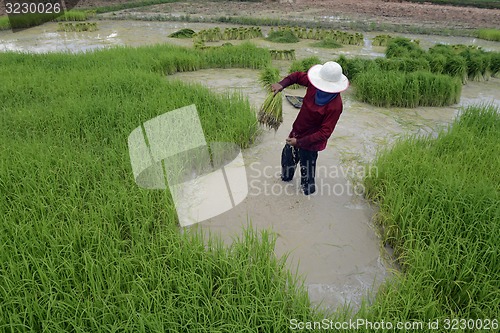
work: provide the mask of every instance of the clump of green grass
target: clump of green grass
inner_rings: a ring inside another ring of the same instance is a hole
[[[401,57],[412,58],[419,58],[423,56],[425,52],[419,45],[418,40],[412,40],[407,38],[397,37],[399,38],[394,38],[389,41],[385,53],[387,58]]]
[[[407,73],[417,71],[430,71],[430,65],[428,60],[424,58],[415,58],[399,57],[397,58],[376,58],[375,61],[379,68],[384,71],[399,71]]]
[[[153,117],[189,104],[196,104],[207,141],[232,142],[246,148],[259,132],[255,112],[247,100],[238,95],[218,95],[203,87],[164,78],[165,73],[211,67],[260,66],[267,51],[250,46],[236,46],[220,51],[208,52],[165,45],[156,45],[138,48],[123,47],[80,54],[40,54],[0,53],[2,116],[0,124],[0,183],[2,222],[0,226],[0,326],[3,331],[44,331],[127,332],[156,331],[194,332],[223,331],[239,332],[254,330],[283,332],[289,328],[289,318],[312,320],[316,315],[311,311],[306,289],[285,270],[284,259],[277,260],[274,253],[274,237],[266,232],[259,234],[249,231],[230,246],[224,246],[214,237],[203,238],[195,229],[179,231],[175,210],[169,191],[149,191],[141,189],[134,183],[127,147],[127,138],[131,131]]]
[[[387,107],[391,106],[404,107],[429,106],[443,106],[458,103],[461,93],[462,84],[460,80],[449,76],[430,73],[431,72],[421,71],[407,73],[396,71],[390,71],[370,70],[370,71],[358,74],[355,81],[356,87],[356,98],[364,102],[377,106]]]
[[[313,66],[317,64],[321,64],[322,63],[320,59],[316,56],[311,56],[313,57],[308,57],[303,59],[292,62],[292,63],[288,71],[288,73],[299,72],[306,72]]]
[[[266,40],[277,43],[295,43],[299,42],[300,39],[291,31],[287,30],[282,30],[284,31],[271,31],[266,38]]]
[[[427,57],[431,62],[435,62],[434,58],[438,56],[442,62],[443,55],[446,59],[442,73],[458,77],[462,77],[464,83],[468,80],[478,81],[483,80],[487,80],[489,77],[498,73],[498,65],[495,63],[498,56],[498,52],[487,52],[478,47],[462,45],[443,45],[439,44],[429,49]],[[437,66],[441,71],[441,65]]]
[[[306,72],[313,66],[317,64],[321,64],[322,63],[320,59],[316,56],[311,56],[313,57],[309,57],[299,60],[293,61],[288,71],[288,73],[299,72]],[[300,87],[301,86],[297,84],[293,84],[288,87],[290,89],[296,89]]]
[[[372,45],[377,46],[387,46],[389,43],[394,37],[390,35],[378,35],[374,37],[372,41]]]
[[[500,41],[500,30],[496,29],[479,29],[477,32],[477,37],[483,39],[493,41]]]
[[[66,11],[61,15],[55,18],[54,21],[84,21],[96,15],[96,11],[94,10],[85,10],[87,11],[79,10],[68,10],[70,11]]]
[[[168,37],[175,38],[192,38],[195,33],[195,31],[191,29],[185,28],[183,29],[181,29],[169,35]]]
[[[11,15],[8,19],[9,23],[9,29],[23,29],[43,24],[43,23],[51,21],[55,19],[60,14],[54,13],[41,13],[35,14],[30,13],[28,14]],[[4,27],[6,26],[4,23]]]
[[[0,18],[0,30],[7,30],[11,28],[11,27],[8,16],[3,16],[1,17]]]
[[[400,139],[390,148],[381,152],[374,163],[373,173],[366,178],[367,196],[381,207],[378,220],[381,226],[384,240],[394,248],[396,256],[404,273],[396,275],[395,280],[381,289],[374,304],[364,307],[356,316],[374,321],[381,319],[395,321],[431,321],[464,318],[483,321],[488,318],[490,328],[493,320],[497,320],[500,306],[500,267],[498,263],[500,224],[500,178],[499,173],[500,161],[494,153],[500,145],[500,109],[491,105],[477,105],[466,108],[452,125],[435,136],[414,136]],[[471,326],[473,331],[479,331],[479,326]]]
[[[322,48],[340,48],[343,46],[337,42],[332,38],[326,38],[312,44],[310,45],[312,46]]]
[[[271,91],[271,85],[278,82],[280,79],[280,74],[279,69],[271,66],[269,66],[261,70],[259,78],[260,83],[265,87],[267,91]]]
[[[342,55],[335,61],[340,64],[343,70],[343,74],[347,76],[351,82],[355,82],[356,77],[360,74],[372,70],[379,69],[378,64],[372,59],[364,58],[360,57],[348,58]]]

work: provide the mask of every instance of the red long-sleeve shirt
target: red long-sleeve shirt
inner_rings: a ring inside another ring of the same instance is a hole
[[[284,88],[292,84],[296,83],[307,87],[306,93],[304,97],[302,106],[292,126],[292,130],[289,136],[297,139],[297,147],[313,151],[320,151],[326,148],[328,138],[330,137],[343,110],[343,102],[339,93],[333,100],[322,106],[315,104],[315,95],[317,90],[310,82],[305,72],[295,72],[284,78],[280,83]]]

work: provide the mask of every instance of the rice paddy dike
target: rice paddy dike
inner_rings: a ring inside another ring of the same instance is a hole
[[[380,225],[382,242],[391,246],[400,269],[380,288],[376,296],[357,304],[351,296],[355,311],[340,307],[330,315],[311,307],[311,285],[326,295],[331,282],[326,273],[344,268],[334,256],[344,256],[354,264],[352,253],[374,255],[375,261],[356,268],[369,271],[380,259],[374,230],[367,227],[375,210],[363,198],[322,196],[313,201],[289,197],[279,199],[280,206],[259,206],[257,201],[216,220],[213,226],[230,230],[226,237],[241,235],[228,244],[213,236],[195,228],[179,232],[171,199],[166,192],[141,190],[133,183],[125,138],[139,124],[169,110],[196,103],[208,141],[231,141],[252,152],[265,163],[272,162],[296,111],[284,105],[285,122],[276,134],[258,130],[254,108],[263,102],[265,91],[255,88],[259,71],[271,63],[271,53],[244,42],[238,46],[192,50],[192,42],[151,36],[165,23],[115,22],[99,22],[99,31],[80,33],[55,33],[58,24],[49,24],[26,31],[25,35],[0,34],[6,49],[45,51],[57,50],[82,51],[123,44],[141,47],[122,47],[85,53],[24,54],[2,53],[0,97],[2,101],[0,189],[2,193],[0,235],[0,329],[7,331],[169,331],[176,332],[237,331],[289,332],[291,320],[311,322],[328,318],[336,322],[359,318],[375,322],[441,322],[440,331],[445,331],[445,319],[470,319],[494,329],[500,306],[498,255],[499,213],[498,187],[499,109],[494,106],[475,106],[483,100],[498,104],[498,78],[467,82],[459,97],[460,105],[471,105],[453,124],[459,108],[458,102],[445,107],[374,106],[361,102],[352,90],[346,93],[346,111],[322,159],[326,165],[373,163],[380,172],[366,179],[367,197],[380,207],[376,220]],[[306,224],[305,216],[276,225],[284,229],[302,225],[291,238],[264,228],[242,230],[248,206],[258,213],[251,217],[296,216],[299,209],[322,220],[321,207],[330,207],[327,217],[335,220],[354,210],[364,226],[348,220],[344,225],[352,243],[358,235],[370,232],[373,243],[348,251],[340,229],[328,234],[316,224]],[[316,55],[322,61],[344,55],[347,62],[359,53],[369,57],[384,55],[385,48],[365,44],[321,52],[304,41],[278,46],[286,50],[294,48],[297,60]],[[319,244],[306,242],[314,234],[343,250],[325,258],[315,258]],[[304,262],[300,249],[286,256],[293,244],[310,244],[309,262]],[[330,282],[303,285],[298,273]],[[280,60],[272,62],[285,74],[292,60]],[[297,272],[290,273],[286,258],[301,261]],[[212,77],[215,72],[222,78],[203,82],[211,88],[188,82]],[[277,48],[277,44],[256,40],[258,46]],[[185,25],[168,23],[167,34]],[[143,45],[167,41],[181,45]],[[227,91],[242,82],[234,95]],[[376,154],[383,145],[391,149]],[[441,132],[437,127],[452,125]],[[352,331],[373,331],[363,328]]]

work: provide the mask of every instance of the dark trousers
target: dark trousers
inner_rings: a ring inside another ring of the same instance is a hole
[[[317,151],[311,151],[294,147],[288,144],[286,144],[282,152],[281,164],[282,168],[281,179],[284,181],[291,181],[293,178],[297,164],[300,162],[301,186],[304,194],[308,195],[315,192],[315,172],[318,153]]]

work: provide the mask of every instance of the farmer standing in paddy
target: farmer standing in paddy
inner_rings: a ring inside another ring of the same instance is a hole
[[[328,138],[330,137],[343,110],[343,105],[340,93],[348,88],[349,84],[347,77],[343,75],[341,66],[337,63],[331,61],[321,65],[316,65],[310,68],[308,72],[296,72],[291,74],[278,83],[273,84],[270,88],[276,93],[291,85],[296,83],[307,87],[302,106],[293,125],[282,152],[281,162],[282,168],[281,179],[287,182],[292,180],[298,163],[300,162],[301,184],[304,195],[315,193],[315,172],[318,153],[326,148]]]

